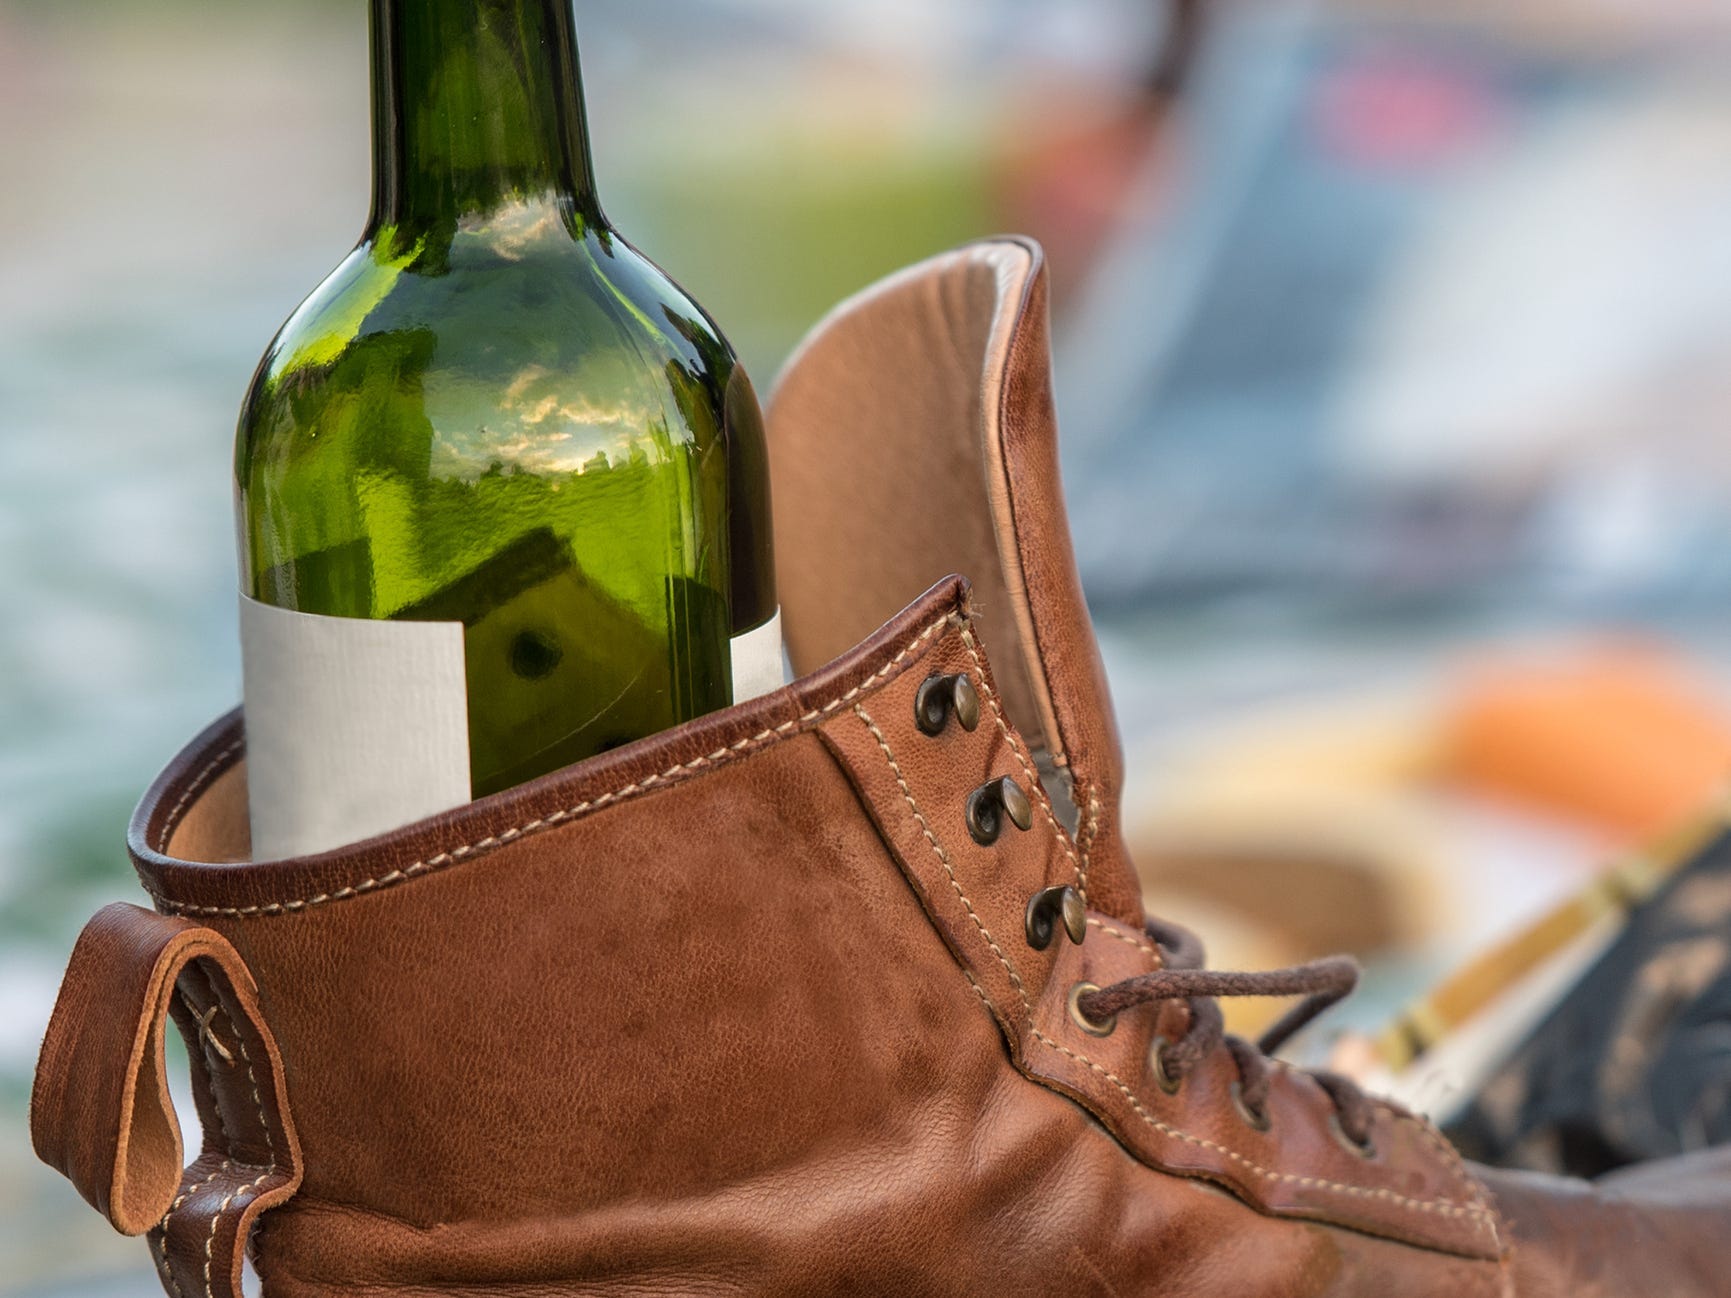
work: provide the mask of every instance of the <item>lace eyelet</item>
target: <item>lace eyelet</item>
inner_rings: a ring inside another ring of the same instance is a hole
[[[1266,1133],[1271,1129],[1272,1123],[1271,1115],[1265,1110],[1259,1113],[1251,1109],[1243,1099],[1241,1082],[1235,1080],[1230,1086],[1230,1097],[1235,1110],[1246,1126],[1260,1133]]]
[[[1374,1160],[1378,1153],[1374,1140],[1368,1138],[1362,1144],[1350,1137],[1342,1128],[1338,1113],[1331,1113],[1329,1119],[1330,1132],[1340,1146],[1355,1156],[1368,1161]]]
[[[1076,889],[1068,884],[1045,889],[1032,896],[1025,910],[1025,936],[1030,947],[1035,950],[1045,950],[1050,947],[1058,932],[1062,931],[1072,944],[1081,945],[1085,940],[1087,933],[1086,907]]]
[[[1167,1095],[1176,1095],[1182,1087],[1183,1079],[1170,1071],[1166,1062],[1165,1051],[1169,1043],[1164,1036],[1156,1036],[1150,1044],[1148,1055],[1149,1070],[1159,1088]]]
[[[916,724],[924,734],[935,737],[943,732],[953,715],[965,731],[972,732],[977,728],[980,718],[980,700],[970,678],[964,674],[934,675],[922,683],[916,695],[915,706]]]
[[[1014,779],[1006,776],[986,783],[972,793],[966,802],[965,819],[971,836],[980,846],[991,846],[998,840],[1007,824],[1024,833],[1032,827],[1032,805],[1026,793]]]
[[[1071,988],[1067,1001],[1068,1011],[1073,1022],[1082,1030],[1090,1035],[1103,1038],[1111,1035],[1116,1026],[1116,1015],[1101,1021],[1090,1019],[1082,1010],[1079,1002],[1082,995],[1101,990],[1098,986],[1090,982],[1083,981],[1076,984]]]

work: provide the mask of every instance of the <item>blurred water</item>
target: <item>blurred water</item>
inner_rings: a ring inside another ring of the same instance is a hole
[[[8,613],[0,644],[0,1197],[1,1290],[53,1271],[130,1274],[153,1286],[141,1246],[115,1237],[24,1149],[20,1105],[66,949],[81,920],[107,899],[140,900],[122,851],[125,820],[141,789],[175,745],[237,698],[238,664],[232,621],[234,569],[228,462],[235,409],[258,354],[283,315],[353,237],[365,199],[357,183],[364,137],[349,142],[365,64],[354,15],[333,9],[314,22],[254,10],[162,16],[132,8],[101,24],[73,23],[35,6],[0,9],[0,219],[0,559],[0,600]]]
[[[282,316],[353,237],[365,201],[357,180],[365,137],[349,142],[365,65],[353,15],[325,14],[318,23],[222,11],[165,20],[135,9],[105,24],[67,27],[49,10],[0,10],[0,172],[11,180],[0,192],[0,417],[4,422],[0,504],[0,598],[9,612],[0,657],[0,994],[0,1086],[16,1100],[51,996],[53,970],[74,922],[110,896],[134,897],[121,847],[125,819],[143,784],[176,743],[236,699],[238,676],[232,606],[234,575],[228,468],[234,413],[255,359]]]

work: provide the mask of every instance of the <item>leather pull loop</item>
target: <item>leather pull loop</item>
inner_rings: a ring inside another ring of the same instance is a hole
[[[234,947],[212,929],[124,904],[113,904],[93,917],[75,946],[40,1054],[31,1103],[31,1133],[37,1156],[69,1178],[79,1191],[123,1235],[148,1234],[165,1289],[179,1297],[240,1298],[244,1245],[259,1214],[291,1198],[302,1178],[299,1147],[287,1102],[281,1057],[262,1015],[252,977]],[[204,1141],[200,1156],[184,1170],[182,1137],[167,1086],[163,1031],[171,1015],[187,1041]]]

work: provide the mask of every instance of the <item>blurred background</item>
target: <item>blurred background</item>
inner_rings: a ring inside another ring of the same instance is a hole
[[[1714,804],[1731,760],[1731,307],[1731,11],[1711,0],[1530,0],[1525,5],[1102,0],[577,0],[602,196],[619,227],[710,307],[764,387],[793,343],[829,305],[883,273],[972,237],[1013,229],[1038,235],[1052,254],[1067,491],[1131,759],[1130,825],[1154,910],[1202,929],[1222,966],[1266,965],[1347,948],[1368,962],[1367,987],[1335,1025],[1373,1030],[1425,987],[1577,893],[1608,866]],[[93,908],[137,893],[122,848],[126,815],[162,762],[239,694],[229,462],[234,416],[254,365],[277,325],[358,236],[368,196],[366,32],[363,0],[0,0],[0,731],[0,1295],[147,1295],[157,1289],[141,1244],[119,1240],[28,1152],[24,1113],[35,1052],[73,936]]]

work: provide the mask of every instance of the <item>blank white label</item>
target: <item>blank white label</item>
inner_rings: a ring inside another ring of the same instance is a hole
[[[241,617],[252,850],[255,861],[335,849],[466,803],[471,798],[463,625],[459,624],[327,617],[284,610],[241,596]]]
[[[322,616],[279,609],[241,595],[240,608],[253,860],[281,859],[339,848],[467,803],[471,797],[464,628],[461,623],[378,620]],[[734,698],[740,703],[772,692],[787,683],[779,610],[768,623],[731,640]]]
[[[731,640],[730,649],[734,702],[742,703],[771,693],[788,683],[781,629],[781,614],[779,608],[768,622]]]

